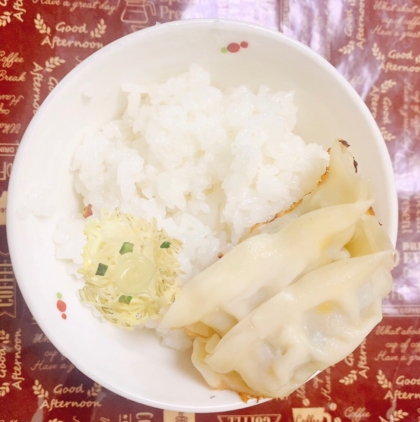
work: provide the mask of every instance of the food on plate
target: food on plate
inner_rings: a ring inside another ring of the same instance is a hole
[[[76,191],[83,197],[84,210],[78,221],[85,220],[85,242],[81,272],[85,278],[85,286],[79,291],[83,302],[92,305],[111,323],[127,329],[142,326],[153,328],[165,344],[180,349],[192,344],[192,362],[213,389],[232,389],[242,394],[261,397],[285,397],[316,373],[341,360],[354,350],[381,318],[381,300],[390,290],[392,284],[393,246],[373,212],[374,193],[368,181],[357,173],[357,164],[344,141],[335,141],[327,153],[320,145],[306,143],[293,132],[297,113],[292,93],[272,92],[262,85],[256,93],[243,86],[221,90],[211,85],[209,73],[193,64],[187,72],[160,84],[123,86],[128,102],[122,116],[87,134],[75,153],[73,164]],[[57,251],[68,260],[70,253],[64,244]]]
[[[216,262],[194,277],[183,286],[179,299],[173,303],[162,319],[159,328],[184,328],[193,339],[192,362],[212,388],[233,390],[243,394],[268,397],[286,397],[313,375],[343,359],[355,349],[382,318],[381,303],[392,287],[393,245],[372,211],[373,193],[368,181],[356,173],[355,162],[345,143],[338,141],[330,148],[330,166],[318,186],[287,211],[276,216],[272,221],[255,226],[248,237]]]
[[[218,254],[227,252],[256,224],[271,218],[276,212],[289,206],[315,187],[328,164],[328,154],[320,145],[307,143],[292,132],[298,115],[292,92],[272,92],[265,85],[254,91],[244,86],[221,89],[211,85],[209,72],[193,64],[187,72],[159,83],[145,85],[127,84],[123,86],[122,100],[126,101],[126,107],[116,119],[106,123],[99,130],[87,129],[83,140],[75,152],[72,164],[75,180],[75,189],[82,197],[86,211],[100,218],[103,209],[112,212],[116,207],[122,212],[147,220],[156,218],[158,227],[165,229],[169,236],[180,240],[183,246],[178,255],[182,273],[181,278],[184,282],[218,260]]]
[[[106,214],[101,218],[90,217],[86,222],[85,228],[86,242],[83,252],[83,265],[78,272],[84,275],[85,285],[80,291],[80,297],[84,303],[94,306],[107,321],[123,328],[130,329],[147,321],[160,319],[160,312],[171,304],[178,296],[180,287],[179,280],[180,268],[177,256],[181,246],[178,240],[170,238],[164,230],[159,230],[155,218],[148,222],[116,210],[111,214]]]

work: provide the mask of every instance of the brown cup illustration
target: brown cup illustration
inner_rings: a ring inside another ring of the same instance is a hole
[[[322,407],[314,407],[310,408],[292,408],[293,416],[293,422],[333,422],[330,414],[325,412],[325,409]]]

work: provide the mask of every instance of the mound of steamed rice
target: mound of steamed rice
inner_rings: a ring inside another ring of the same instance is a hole
[[[268,220],[281,210],[287,208],[316,186],[328,163],[328,154],[318,145],[305,142],[293,132],[298,110],[293,102],[293,93],[273,92],[264,84],[254,93],[244,85],[223,91],[211,85],[209,72],[193,64],[187,72],[162,83],[149,85],[124,85],[123,90],[127,95],[127,107],[121,117],[104,125],[100,130],[87,134],[75,153],[73,164],[76,191],[81,194],[85,205],[91,204],[93,213],[99,217],[104,210],[112,211],[117,207],[123,212],[149,220],[154,216],[170,236],[182,241],[183,247],[179,257],[184,280],[201,271],[240,241],[254,224]]]

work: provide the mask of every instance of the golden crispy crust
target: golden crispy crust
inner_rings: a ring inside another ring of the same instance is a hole
[[[238,394],[243,402],[246,403],[250,400],[254,399],[258,402],[265,397],[260,396],[256,396],[250,395],[246,393],[241,393],[239,392]]]
[[[304,197],[311,194],[313,190],[305,194],[303,198],[298,201],[294,202],[288,209],[281,211],[275,214],[273,218],[265,222],[257,223],[251,227],[250,232],[252,233],[259,228],[265,225],[270,223],[276,219],[281,217],[291,212],[302,203]],[[330,172],[330,167],[328,166],[318,182],[316,188],[327,180]],[[351,146],[347,141],[340,139],[339,142],[347,148]],[[357,161],[353,157],[353,161],[356,174],[358,165]],[[370,215],[375,215],[374,211],[371,206],[370,209],[366,212]],[[330,147],[326,152],[330,153]]]
[[[306,194],[305,194],[303,198],[295,202],[287,209],[279,212],[275,214],[275,216],[271,219],[267,221],[259,223],[257,223],[251,227],[250,231],[251,233],[262,226],[270,223],[276,219],[281,217],[291,212],[296,208],[302,203],[304,197],[310,194],[314,191],[311,191]],[[327,178],[329,174],[329,166],[328,166],[323,174],[317,184],[317,187],[324,182]],[[330,151],[328,148],[328,152]]]

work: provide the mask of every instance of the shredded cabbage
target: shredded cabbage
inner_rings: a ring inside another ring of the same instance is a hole
[[[143,325],[150,320],[161,320],[165,309],[176,300],[180,292],[180,286],[179,277],[181,273],[180,266],[177,255],[182,246],[181,241],[169,237],[163,229],[159,230],[155,219],[148,221],[123,213],[119,210],[115,210],[112,214],[107,213],[100,219],[92,216],[86,220],[84,232],[87,239],[83,252],[83,265],[78,271],[85,276],[85,285],[79,292],[82,302],[95,307],[106,320],[117,326],[130,330],[139,325]],[[129,255],[135,257],[142,256],[154,265],[154,270],[151,274],[148,287],[139,294],[127,295],[127,291],[121,291],[118,284],[116,268],[121,275],[121,264],[128,263],[127,272],[133,270],[128,267],[133,260],[127,259]],[[122,254],[122,248],[124,244],[132,244],[132,252]]]

